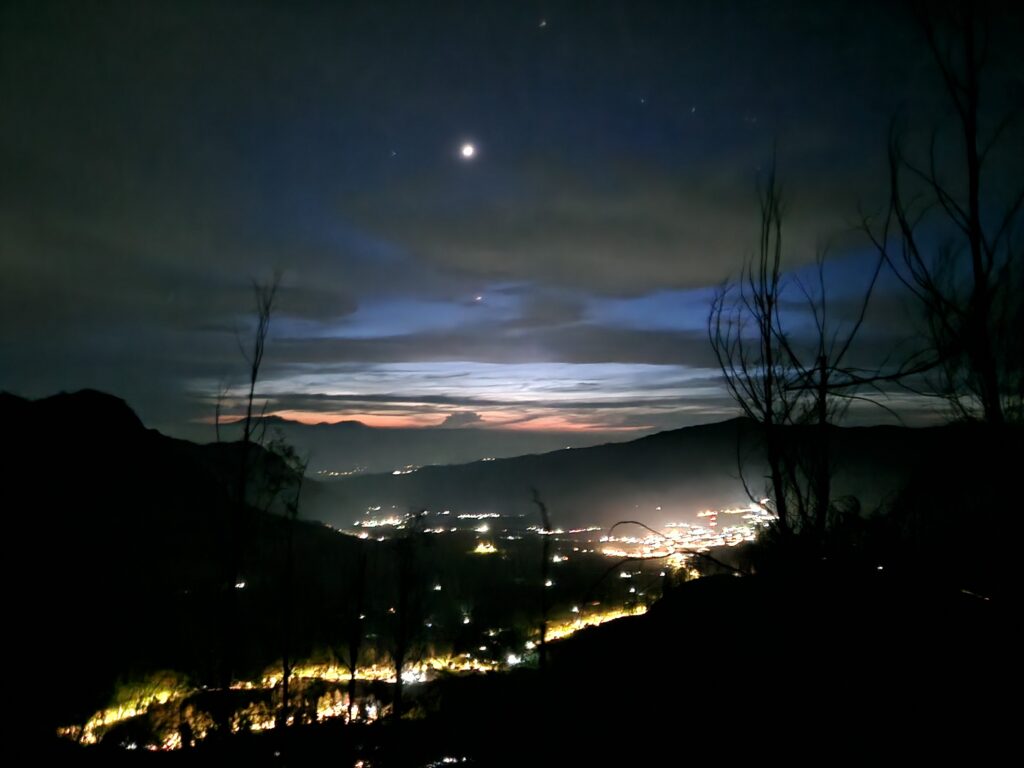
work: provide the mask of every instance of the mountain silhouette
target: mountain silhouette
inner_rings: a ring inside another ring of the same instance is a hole
[[[370,508],[406,511],[411,508],[458,513],[496,513],[534,517],[531,489],[536,488],[549,506],[556,527],[607,525],[623,519],[638,519],[655,526],[671,522],[696,522],[698,511],[748,504],[750,500],[743,481],[757,498],[767,495],[766,471],[759,450],[759,434],[754,422],[740,418],[718,423],[681,428],[625,442],[451,466],[429,466],[407,474],[382,474],[348,477],[325,483],[324,492],[309,514],[332,524],[350,525]],[[864,510],[874,509],[890,498],[928,455],[950,441],[950,430],[943,428],[911,429],[891,426],[832,428],[834,491],[838,496],[856,496]],[[790,429],[790,440],[803,439],[800,428]]]

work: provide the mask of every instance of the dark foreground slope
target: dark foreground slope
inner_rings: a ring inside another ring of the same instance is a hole
[[[825,568],[797,579],[790,576],[712,577],[678,586],[643,616],[616,621],[552,644],[549,669],[443,679],[418,693],[416,718],[358,728],[331,723],[206,743],[193,750],[166,756],[169,763],[192,764],[428,766],[454,763],[481,766],[582,766],[710,764],[763,764],[780,758],[787,764],[884,764],[961,758],[978,765],[996,757],[1015,735],[1013,700],[1020,634],[1007,604],[943,589],[905,573],[851,573]],[[139,763],[138,756],[106,750],[83,754],[68,749],[68,758]]]
[[[223,660],[229,533],[237,507],[230,494],[238,463],[237,445],[199,446],[148,431],[123,401],[108,395],[86,391],[31,402],[5,395],[0,403],[0,419],[9,449],[2,470],[6,553],[4,581],[15,673],[33,700],[32,723],[51,735],[54,725],[80,721],[108,701],[118,680],[134,680],[156,669],[171,669],[197,680],[215,680]],[[237,621],[232,634],[235,675],[259,670],[279,654],[283,519],[251,509],[245,511],[242,571],[247,584],[238,593]],[[350,554],[357,543],[318,525],[299,524],[295,531],[297,549],[305,555],[297,564],[293,637],[305,639],[300,653],[324,633],[320,623],[326,603],[343,599],[341,565],[356,560]]]
[[[653,765],[659,759],[708,758],[732,764],[736,759],[809,756],[822,765],[857,756],[872,762],[942,753],[955,744],[971,748],[976,759],[1010,735],[1011,714],[1004,697],[1014,689],[1010,681],[1020,640],[1009,605],[949,590],[904,574],[834,573],[824,570],[799,577],[711,577],[683,585],[643,615],[589,630],[552,647],[552,665],[546,679],[525,675],[497,680],[452,680],[440,718],[455,740],[466,733],[486,764],[556,763],[555,755],[587,764],[622,764],[611,756],[627,751],[632,764]],[[537,740],[501,738],[508,733],[537,734]]]

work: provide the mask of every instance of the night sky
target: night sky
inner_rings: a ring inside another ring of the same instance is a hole
[[[149,425],[182,435],[212,416],[212,398],[223,384],[241,385],[246,372],[236,339],[251,335],[252,281],[285,275],[260,386],[272,412],[311,421],[357,419],[376,426],[473,425],[525,429],[620,431],[627,435],[732,416],[705,334],[710,295],[757,246],[757,181],[770,164],[774,145],[788,201],[785,236],[790,279],[805,272],[818,244],[831,243],[830,291],[853,308],[876,256],[856,227],[860,210],[877,211],[886,203],[885,136],[894,113],[942,116],[941,88],[919,33],[897,3],[598,3],[94,3],[3,2],[0,16],[0,388],[33,397],[89,386],[123,396]],[[915,335],[914,323],[891,279],[884,279],[858,354],[875,362]],[[888,403],[910,421],[927,419],[933,407],[896,391]],[[884,420],[885,412],[854,409],[855,420]]]

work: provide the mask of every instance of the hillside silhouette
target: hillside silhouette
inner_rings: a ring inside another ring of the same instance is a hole
[[[427,466],[409,474],[362,475],[325,482],[320,497],[308,507],[311,515],[336,525],[349,526],[370,507],[448,509],[454,512],[533,516],[530,487],[542,489],[561,526],[612,525],[616,520],[638,517],[654,526],[670,522],[697,522],[696,512],[750,503],[742,481],[746,480],[752,494],[766,495],[765,468],[756,425],[743,418],[667,431],[632,441],[452,466]],[[912,429],[891,426],[831,428],[836,496],[856,496],[865,510],[874,510],[891,499],[911,475],[956,444],[957,438],[949,427]],[[804,428],[794,427],[788,431],[793,442],[803,439]]]
[[[7,459],[5,491],[10,539],[33,555],[8,564],[8,585],[21,617],[32,617],[16,640],[27,688],[39,696],[34,724],[49,734],[58,723],[75,721],[109,699],[115,683],[162,669],[174,669],[200,679],[211,676],[218,661],[216,635],[222,602],[224,552],[232,503],[226,489],[239,451],[231,444],[201,446],[169,438],[146,428],[122,400],[96,391],[82,391],[29,402],[6,394],[0,402],[0,422],[16,451]],[[246,572],[250,574],[245,596],[252,604],[242,618],[240,660],[242,670],[259,670],[274,657],[267,647],[279,632],[269,607],[277,598],[276,576],[284,521],[277,515],[249,508]],[[300,524],[297,536],[305,557],[298,578],[311,603],[343,580],[332,564],[349,561],[356,542],[316,525]],[[308,642],[317,635],[318,616],[299,612],[297,634]],[[264,466],[274,460],[261,451]]]

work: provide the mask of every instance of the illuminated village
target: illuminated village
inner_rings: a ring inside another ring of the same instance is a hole
[[[550,558],[552,577],[545,582],[546,589],[554,587],[559,567],[579,557],[622,562],[615,580],[623,584],[619,605],[604,604],[599,601],[555,605],[545,631],[546,642],[564,640],[583,630],[622,618],[642,615],[661,592],[663,581],[674,578],[684,580],[697,574],[689,567],[694,557],[720,547],[732,547],[752,539],[771,518],[764,503],[697,513],[703,524],[669,523],[661,533],[649,529],[641,536],[605,533],[597,526],[546,531],[536,526],[515,527],[496,513],[464,514],[439,513],[436,517],[450,518],[452,524],[423,527],[423,534],[472,536],[473,545],[466,556],[501,556],[503,542],[520,542],[526,537],[550,537],[553,548]],[[204,740],[217,727],[213,716],[202,708],[203,689],[195,690],[174,673],[160,673],[139,684],[122,687],[117,703],[95,714],[84,724],[61,727],[58,735],[81,744],[98,744],[113,735],[121,749],[172,750]],[[387,661],[351,668],[332,658],[294,664],[290,682],[294,697],[288,722],[309,725],[331,720],[370,723],[390,714],[391,706],[379,685],[390,686],[396,682],[396,668]],[[405,664],[401,676],[405,684],[426,684],[448,675],[499,673],[536,664],[540,630],[516,648],[500,642],[507,630],[488,627],[479,632],[480,646],[472,651],[418,658]],[[230,727],[232,733],[268,731],[279,726],[281,667],[269,668],[259,679],[235,681],[231,687],[239,705],[231,716]],[[364,540],[387,541],[387,533],[369,533],[403,530],[409,518],[384,514],[375,506],[350,529],[338,533]],[[162,734],[157,741],[134,741],[127,723],[147,719],[146,733]],[[359,683],[362,693],[350,698],[351,681]],[[430,592],[443,592],[443,584],[432,583]],[[468,612],[461,621],[467,626],[474,621]],[[657,565],[655,569],[641,567],[646,560]],[[365,684],[377,686],[372,694]]]

